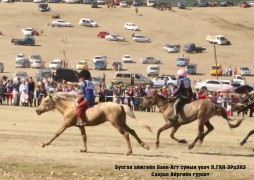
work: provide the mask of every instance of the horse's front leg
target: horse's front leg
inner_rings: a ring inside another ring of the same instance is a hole
[[[85,126],[81,127],[79,127],[79,128],[81,132],[82,137],[84,145],[84,148],[79,151],[82,152],[87,152],[87,138],[85,128]]]
[[[60,128],[53,137],[54,138],[52,138],[47,142],[42,144],[41,147],[44,147],[49,145],[59,136],[69,127],[71,126],[67,123],[65,121]]]

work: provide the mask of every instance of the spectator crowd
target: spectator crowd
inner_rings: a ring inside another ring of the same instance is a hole
[[[78,84],[75,85],[66,83],[58,83],[51,81],[42,82],[34,83],[32,76],[27,79],[23,79],[22,82],[19,77],[15,83],[13,80],[2,81],[4,80],[0,78],[0,105],[25,106],[33,107],[37,107],[40,105],[42,98],[46,96],[50,91],[55,92],[79,92],[80,88]],[[155,88],[148,85],[131,86],[123,85],[114,85],[114,82],[107,85],[103,83],[103,84],[96,88],[96,90],[94,93],[97,98],[99,103],[104,102],[115,102],[119,104],[126,104],[134,110],[137,111],[139,110],[138,104],[142,101],[142,97],[155,93],[155,92],[162,96],[166,98],[170,98],[177,87],[175,86],[168,88],[164,86],[161,88]],[[201,89],[195,89],[193,93],[193,100],[200,99],[206,99],[215,103],[223,107],[229,111],[232,116],[233,112],[232,109],[234,109],[237,103],[242,102],[248,100],[248,96],[244,94],[235,94],[226,92],[214,91],[208,91]],[[146,110],[149,111],[153,111],[156,109],[152,106]]]

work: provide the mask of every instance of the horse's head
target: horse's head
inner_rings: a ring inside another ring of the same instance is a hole
[[[55,101],[53,100],[53,96],[51,95],[46,96],[48,97],[43,98],[41,103],[39,107],[36,109],[36,113],[39,115],[41,115],[41,114],[49,111],[55,109]]]
[[[139,108],[142,110],[143,110],[148,107],[152,105],[156,105],[158,102],[158,94],[151,94],[153,95],[145,96],[143,97],[143,101],[139,104]]]

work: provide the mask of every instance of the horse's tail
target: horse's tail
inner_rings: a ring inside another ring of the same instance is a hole
[[[244,118],[238,119],[237,123],[236,124],[232,124],[228,121],[232,120],[232,119],[228,117],[226,111],[223,107],[219,107],[220,114],[223,118],[227,120],[228,124],[229,127],[232,128],[236,128],[241,125],[242,121],[244,120]]]
[[[139,124],[150,132],[152,133],[152,128],[151,130],[150,126],[147,125],[142,121],[138,119],[137,119],[135,115],[131,109],[128,105],[121,105],[123,108],[126,114],[130,117],[137,120]]]

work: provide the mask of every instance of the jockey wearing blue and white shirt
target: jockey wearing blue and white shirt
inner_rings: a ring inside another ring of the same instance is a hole
[[[173,106],[174,112],[174,113],[170,118],[173,123],[178,123],[178,117],[179,109],[181,108],[187,103],[191,101],[193,94],[191,87],[191,84],[189,78],[187,78],[187,72],[185,69],[181,69],[177,71],[178,79],[179,77],[178,84],[178,88],[174,91],[173,96],[176,96],[176,100]]]
[[[92,82],[89,80],[83,80],[82,87],[82,91],[84,98],[85,99],[86,99],[88,107],[91,107],[94,103],[95,100],[94,95],[94,86],[93,82]]]
[[[78,101],[77,99],[78,105],[76,106],[77,120],[77,125],[79,126],[83,126],[85,125],[87,121],[86,112],[87,109],[93,106],[95,100],[94,95],[94,86],[92,82],[91,81],[91,75],[89,71],[87,70],[83,70],[79,73],[79,77],[80,81],[82,81],[81,87],[81,91],[82,91],[78,97]]]

